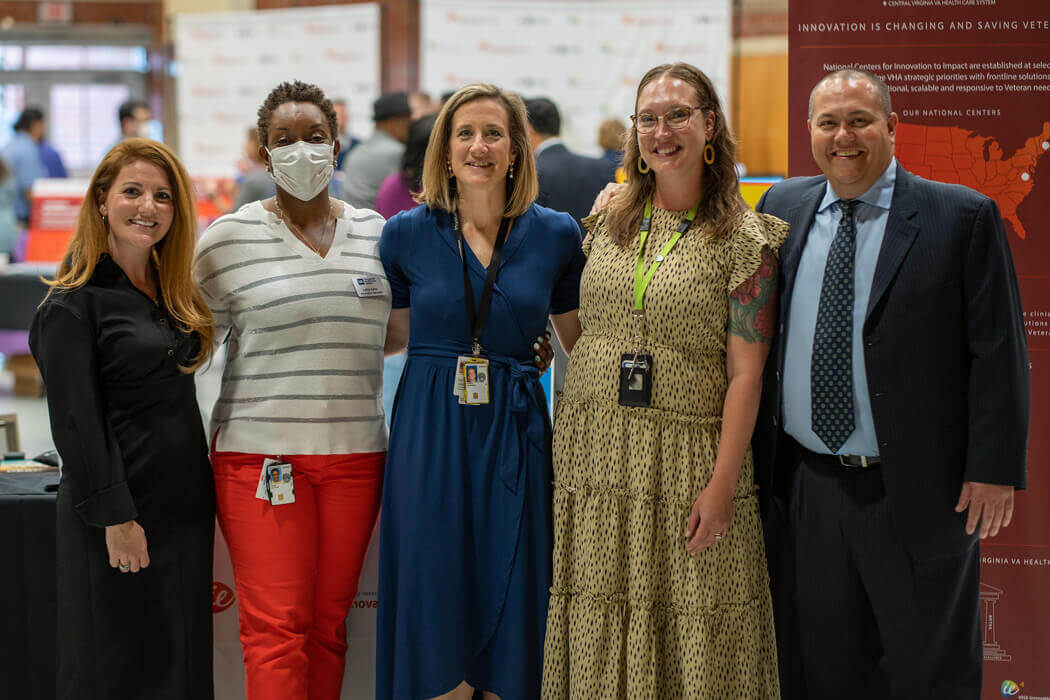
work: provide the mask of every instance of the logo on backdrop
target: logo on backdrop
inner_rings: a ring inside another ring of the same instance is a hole
[[[1010,661],[1013,657],[999,645],[996,635],[996,618],[995,611],[1000,599],[1003,595],[1003,590],[982,582],[980,588],[980,601],[982,610],[983,654],[984,661]],[[1007,686],[1004,682],[1003,689]]]
[[[235,595],[232,589],[223,583],[218,581],[213,581],[212,604],[213,614],[217,614],[222,612],[232,606],[235,601]]]
[[[1000,687],[1001,694],[1003,698],[1009,698],[1017,696],[1024,684],[1023,683],[1019,684],[1011,680],[1004,680]]]

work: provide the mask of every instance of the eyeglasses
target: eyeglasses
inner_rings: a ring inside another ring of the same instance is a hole
[[[663,119],[668,128],[678,130],[685,128],[688,124],[693,114],[697,112],[704,112],[703,108],[686,106],[675,106],[659,117],[650,112],[643,112],[630,117],[633,122],[638,133],[647,134],[657,129],[660,120]]]

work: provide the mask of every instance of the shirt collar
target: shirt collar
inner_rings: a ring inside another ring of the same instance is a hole
[[[857,199],[862,202],[887,210],[890,209],[894,190],[897,162],[894,156],[886,169],[871,187]],[[826,186],[824,196],[818,208],[818,212],[823,212],[841,198],[832,189],[829,182]]]
[[[534,157],[539,156],[541,152],[555,145],[563,144],[563,140],[559,137],[551,137],[540,143],[534,150]]]

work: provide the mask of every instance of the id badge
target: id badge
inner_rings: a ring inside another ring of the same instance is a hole
[[[382,285],[378,276],[368,276],[356,275],[352,277],[352,282],[359,297],[365,298],[381,296],[385,293]]]
[[[470,357],[463,367],[464,375],[465,403],[469,405],[481,405],[488,404],[490,399],[489,384],[489,360],[482,358]]]
[[[647,407],[651,406],[653,359],[651,355],[627,353],[621,356],[619,371],[619,404],[624,406],[639,407]]]
[[[291,464],[268,458],[264,462],[265,486],[271,505],[283,505],[295,502],[294,484]]]
[[[457,397],[459,404],[465,404],[465,375],[464,368],[466,363],[472,359],[472,356],[459,356],[457,359],[457,366],[454,378],[452,395]]]

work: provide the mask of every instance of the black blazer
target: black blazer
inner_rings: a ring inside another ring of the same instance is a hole
[[[920,560],[963,552],[976,540],[964,531],[966,515],[953,512],[964,480],[1025,487],[1030,394],[1026,340],[1017,281],[999,210],[992,200],[966,187],[930,182],[897,167],[894,193],[874,277],[863,335],[865,366],[886,491],[895,521],[912,556]],[[825,176],[789,179],[770,188],[755,210],[773,214],[791,223],[791,233],[781,249],[781,294],[778,331],[765,372],[765,387],[754,442],[756,479],[765,495],[785,495],[791,468],[781,418],[784,336],[798,262],[826,184]]]
[[[588,215],[596,197],[606,184],[615,180],[615,166],[606,160],[574,154],[562,144],[555,144],[543,149],[536,158],[536,164],[540,191],[536,202],[557,211],[567,212],[578,221]]]

